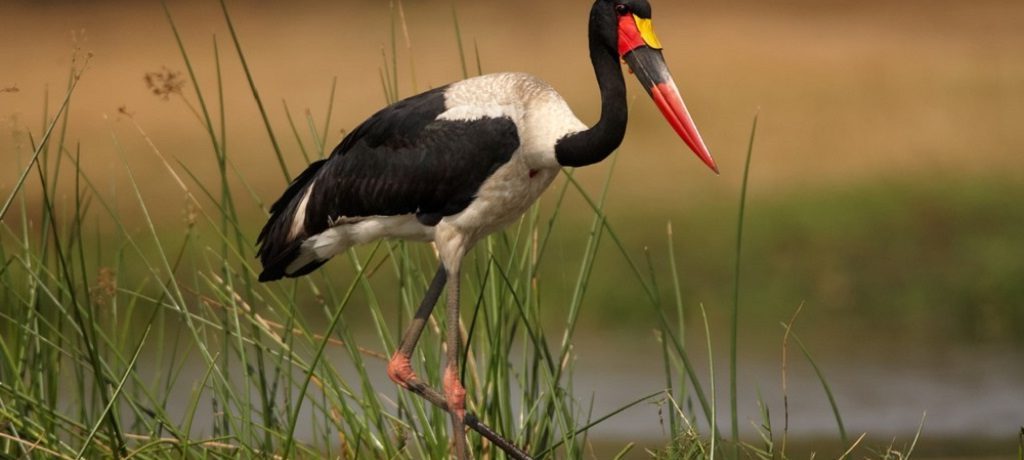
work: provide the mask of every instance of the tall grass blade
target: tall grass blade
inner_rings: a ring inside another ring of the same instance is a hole
[[[646,401],[664,393],[664,391],[658,391],[637,399],[623,406],[618,408],[599,418],[575,430],[572,437],[577,436],[586,432],[592,428],[617,415]],[[564,444],[564,440],[556,443],[542,451],[534,455],[535,458],[543,458]]]
[[[904,457],[906,460],[912,457],[913,452],[915,449],[922,433],[927,413],[923,413],[922,417],[917,430],[911,444],[907,449],[907,451]]]
[[[739,313],[742,246],[750,167],[759,117],[759,113],[754,119],[749,140],[742,182],[737,224],[734,276],[734,286],[731,324],[730,347],[730,416],[732,432],[732,440],[734,445],[733,458],[739,458],[739,428],[737,382],[738,378],[737,371],[737,357],[739,326]]]
[[[1021,428],[1019,435],[1018,456],[1018,460],[1024,460],[1024,427]]]
[[[90,431],[78,453],[76,454],[75,458],[83,458],[84,452],[89,448],[92,441],[96,435],[102,423],[107,417],[111,415],[115,405],[128,379],[133,373],[135,365],[138,359],[151,331],[151,326],[147,326],[139,342],[131,359],[127,364],[125,372],[119,380],[116,387],[111,395],[109,400],[100,415],[99,419]],[[121,455],[115,451],[115,458]]]
[[[224,0],[220,0],[220,4],[241,64],[245,74],[253,97],[256,103],[277,159],[279,167],[284,176],[286,182],[291,183],[292,177],[289,172],[280,146],[275,135],[266,110],[259,92],[254,81],[253,75],[245,57],[243,50],[228,9]]]
[[[334,105],[338,81],[337,75],[332,80],[331,90],[329,95],[327,109],[322,132],[319,137],[320,141],[319,147],[320,153],[318,159],[325,157],[327,153],[326,151],[330,128],[335,104]]]
[[[802,302],[788,322],[783,324],[785,329],[782,346],[782,358],[781,367],[783,407],[783,428],[781,448],[781,455],[785,457],[787,449],[790,419],[788,374],[789,364],[789,340],[792,333],[794,323],[804,307]]]
[[[398,0],[397,7],[399,20],[402,30],[402,34],[404,39],[406,52],[408,57],[409,77],[413,95],[419,93],[419,88],[415,63],[415,53],[413,49],[408,26],[404,10],[403,1]]]
[[[185,436],[189,436],[197,413],[201,398],[213,372],[219,356],[213,356],[213,362],[208,364],[202,377],[196,385],[191,399],[187,406],[185,413],[185,420],[182,432]],[[184,446],[187,448],[187,444]]]
[[[222,152],[227,152],[227,146],[226,108],[224,97],[224,92],[223,69],[221,63],[219,46],[215,34],[212,43],[214,54],[214,60],[216,72],[217,90],[219,110],[220,134],[220,147]]]
[[[672,222],[669,222],[666,227],[668,251],[668,256],[673,287],[673,294],[675,301],[679,342],[685,344],[685,333],[686,327],[685,312],[683,304],[682,291],[679,273],[677,266]],[[662,337],[663,351],[666,357],[666,377],[670,394],[676,401],[686,401],[687,383],[685,372],[681,372],[679,378],[679,395],[675,394],[671,376],[667,341]],[[670,431],[673,437],[681,435],[677,411],[671,410],[669,414],[670,420]]]
[[[715,377],[713,351],[710,328],[706,310],[703,304],[700,304],[700,309],[705,335],[705,344],[707,348],[708,361],[709,386],[711,389],[711,405],[710,412],[711,446],[709,450],[710,456],[710,460],[714,460],[720,438],[717,423],[717,392],[715,382]]]
[[[83,69],[77,73],[66,91],[63,101],[59,107],[55,117],[47,124],[39,143],[35,146],[34,151],[32,156],[12,188],[2,207],[0,207],[0,220],[3,220],[15,199],[21,191],[28,176],[36,165],[41,155],[48,144],[51,135],[70,104],[72,95],[84,71],[84,66]]]
[[[198,101],[202,115],[202,123],[212,144],[218,163],[223,163],[224,157],[222,146],[214,129],[214,123],[209,111],[192,62],[179,31],[168,6],[166,0],[162,0],[161,2],[165,15],[176,41],[177,46],[181,55],[190,79]]]
[[[295,122],[290,109],[286,101],[282,100],[283,107],[287,122],[294,137],[297,145],[301,153],[306,164],[312,163],[312,161],[302,139],[302,137]]]
[[[477,75],[483,75],[484,73],[478,40],[474,40],[474,48],[476,63],[476,67]]]
[[[792,336],[813,369],[826,394],[831,409],[835,418],[841,439],[844,444],[848,444],[848,439],[842,417],[830,386],[823,372],[817,364],[804,344],[796,333],[794,332]]]
[[[764,447],[761,449],[762,457],[771,459],[776,457],[775,452],[774,432],[772,426],[770,409],[765,401],[760,389],[758,389],[757,396],[757,403],[759,408],[761,420],[761,424],[755,426],[762,440]]]
[[[455,37],[457,42],[457,46],[459,53],[462,75],[464,79],[469,78],[468,66],[462,35],[460,24],[458,17],[457,10],[454,3],[452,5],[452,17],[454,28]]]

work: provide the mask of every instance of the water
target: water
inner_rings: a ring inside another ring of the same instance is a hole
[[[1024,423],[1024,353],[1014,347],[931,346],[926,354],[917,349],[887,349],[884,343],[854,343],[846,353],[841,348],[814,355],[836,397],[836,402],[851,439],[867,432],[869,439],[910,441],[923,423],[923,435],[933,439],[1014,439]],[[578,395],[594,393],[596,414],[608,413],[646,393],[657,391],[666,385],[658,350],[645,350],[634,345],[625,348],[601,346],[596,342],[576,347],[579,354],[576,379]],[[791,350],[787,372],[789,436],[794,439],[838,439],[837,424],[819,379],[798,350]],[[754,426],[762,423],[756,398],[759,392],[771,410],[772,424],[778,434],[784,425],[781,358],[781,345],[777,354],[754,351],[740,357],[738,393],[741,434],[750,440],[756,435]],[[625,412],[592,431],[598,437],[640,440],[661,437],[665,429],[659,420],[659,407],[647,404]],[[720,428],[728,430],[728,381],[726,348],[721,348],[722,353],[716,353],[716,382]],[[703,372],[702,383],[708,388],[706,359],[694,356]]]
[[[959,344],[906,345],[885,337],[862,336],[864,340],[844,346],[824,346],[815,339],[804,339],[821,367],[832,390],[851,441],[866,433],[865,446],[908,446],[920,426],[924,437],[917,449],[920,458],[989,458],[1014,458],[1017,435],[1024,422],[1024,352],[1015,346],[974,346]],[[575,396],[587,405],[593,397],[593,414],[596,419],[644,396],[665,389],[666,383],[659,347],[653,337],[638,333],[635,340],[597,340],[585,337],[575,340]],[[790,349],[786,373],[788,392],[788,440],[796,451],[842,452],[835,419],[819,380],[798,349]],[[769,406],[777,443],[785,425],[783,401],[781,345],[741,349],[738,391],[741,437],[750,441],[758,439],[755,427],[761,424],[757,395]],[[591,430],[590,438],[602,452],[615,453],[630,441],[657,449],[668,444],[666,411],[670,409],[660,397],[622,412]],[[729,433],[727,347],[714,344],[719,428]],[[197,362],[187,367],[171,394],[172,408],[183,412],[194,388],[182,383],[199,380],[205,368]],[[395,394],[393,385],[385,376],[383,363],[372,359],[367,361],[374,391],[387,395]],[[710,391],[706,351],[695,345],[689,350],[706,389]],[[356,383],[356,373],[344,351],[334,349],[327,357]],[[209,418],[200,416],[193,427],[198,432],[210,433]],[[707,424],[694,401],[694,422],[707,434]],[[299,435],[309,431],[305,417],[300,417]],[[646,458],[641,448],[629,458]],[[360,342],[371,346],[377,342],[368,337]],[[144,374],[153,370],[139,369]]]

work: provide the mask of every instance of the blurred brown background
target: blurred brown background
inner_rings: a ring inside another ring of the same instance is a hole
[[[627,177],[644,176],[657,164],[672,174],[649,174],[641,188],[625,183],[616,200],[672,195],[681,181],[698,187],[735,187],[751,119],[759,109],[763,116],[756,173],[757,193],[842,185],[847,182],[928,175],[1005,175],[1024,170],[1024,130],[1019,126],[1024,117],[1024,5],[1020,1],[655,2],[655,21],[670,63],[706,140],[726,170],[725,182],[700,173],[646,100],[637,105],[624,150],[630,153],[621,170]],[[0,95],[5,128],[2,153],[11,158],[11,128],[38,128],[43,94],[49,87],[52,102],[62,94],[72,47],[95,54],[72,109],[74,134],[89,150],[90,161],[99,169],[110,163],[109,135],[125,127],[116,117],[120,106],[128,109],[167,152],[185,159],[189,154],[181,135],[195,122],[180,104],[165,104],[148,93],[142,74],[162,69],[185,70],[160,6],[154,2],[6,2],[0,8],[0,86],[19,88],[19,93]],[[282,99],[298,112],[310,108],[322,119],[333,76],[339,79],[334,131],[353,126],[384,104],[378,72],[389,33],[386,2],[234,2],[230,4],[259,88],[275,121],[282,121]],[[561,91],[584,121],[597,119],[598,99],[586,53],[586,13],[588,0],[555,2],[461,2],[457,6],[467,47],[479,46],[484,72],[515,70],[539,74]],[[205,86],[213,87],[212,36],[218,36],[224,57],[233,144],[250,152],[252,160],[238,166],[258,178],[271,156],[239,68],[216,2],[169,2]],[[450,2],[409,1],[404,5],[413,55],[401,49],[400,66],[415,63],[416,89],[405,76],[403,95],[461,78]]]

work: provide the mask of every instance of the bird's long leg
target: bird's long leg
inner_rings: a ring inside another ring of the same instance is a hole
[[[387,372],[389,377],[398,385],[423,397],[433,404],[447,411],[448,409],[447,402],[444,396],[421,381],[412,369],[410,360],[415,347],[445,285],[447,278],[447,271],[441,263],[411,323],[404,333],[397,350],[389,362]]]
[[[446,399],[451,416],[456,455],[459,460],[466,460],[468,457],[465,434],[465,399],[466,391],[460,380],[458,357],[460,356],[461,341],[459,308],[460,278],[458,270],[451,274],[452,280],[449,286],[447,309],[447,356],[443,382]]]
[[[413,371],[410,362],[414,349],[447,281],[448,273],[442,264],[438,269],[411,323],[403,334],[398,349],[390,360],[388,367],[388,376],[400,386],[419,395],[434,405],[450,413],[447,397],[422,382]],[[527,454],[493,430],[479,421],[473,414],[465,414],[464,419],[465,425],[482,435],[508,454],[509,458],[517,460],[531,460]],[[457,431],[456,439],[461,437],[465,443],[464,435]],[[458,322],[456,318],[454,329],[458,332]],[[453,349],[449,344],[449,350]]]

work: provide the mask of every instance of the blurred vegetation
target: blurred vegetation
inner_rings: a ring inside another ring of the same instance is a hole
[[[749,205],[743,264],[743,312],[755,321],[787,319],[802,302],[808,305],[803,320],[828,331],[829,323],[862,327],[964,341],[1024,341],[1024,236],[1024,208],[1017,203],[1024,194],[1024,182],[992,181],[946,178],[914,178],[896,183],[869,184],[754,200]],[[704,302],[713,311],[731,303],[732,261],[729,255],[734,242],[728,226],[735,218],[730,209],[696,207],[672,218],[683,243],[677,244],[683,269],[683,289],[690,303]],[[607,327],[641,326],[647,322],[632,305],[636,293],[618,281],[624,275],[611,263],[599,275],[593,292],[598,306],[594,311]],[[634,247],[649,245],[653,253],[665,250],[657,235],[667,216],[647,214],[639,207],[611,214],[610,220],[623,229],[623,237]]]

